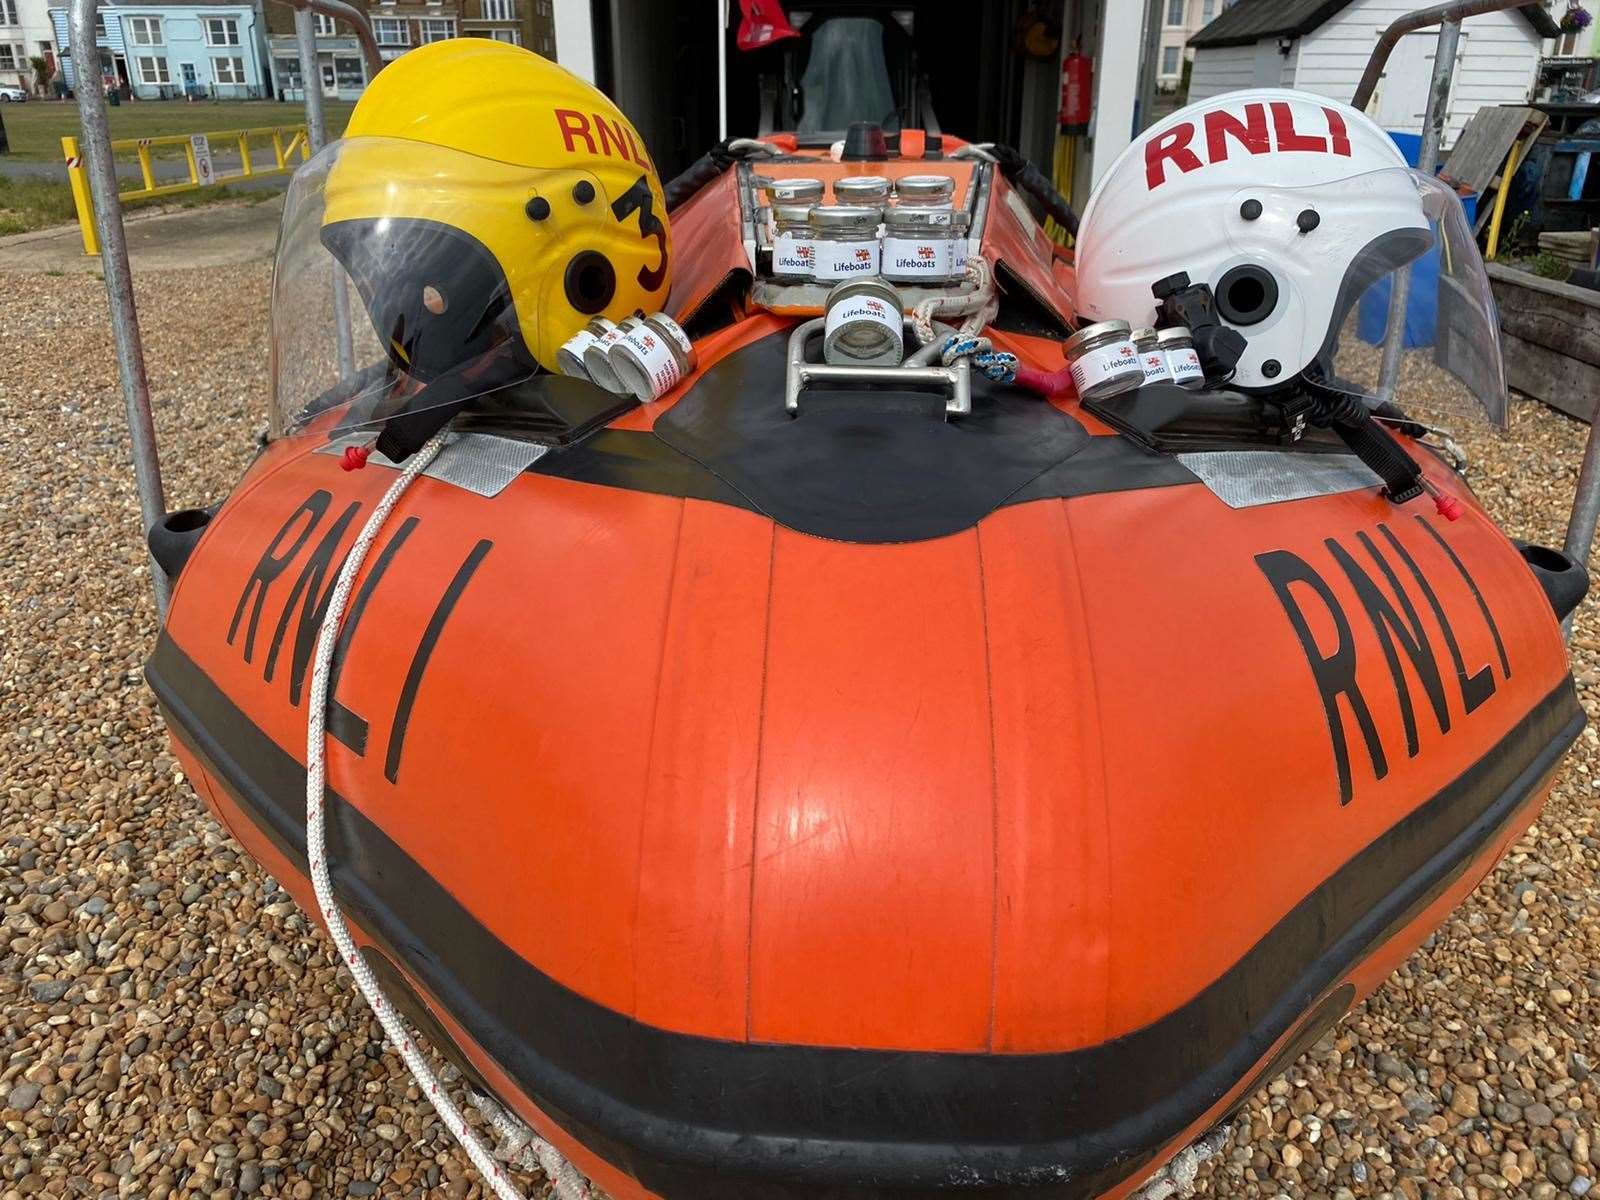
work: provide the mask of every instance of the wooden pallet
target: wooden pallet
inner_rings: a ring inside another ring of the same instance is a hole
[[[1548,125],[1548,117],[1542,111],[1526,106],[1504,105],[1482,107],[1468,122],[1440,173],[1442,179],[1464,192],[1478,194],[1475,233],[1481,233],[1490,220],[1494,209],[1496,194],[1504,184],[1505,168],[1510,158],[1512,172]]]
[[[1600,228],[1584,231],[1547,232],[1538,234],[1538,248],[1559,258],[1588,267],[1593,266],[1600,251]]]

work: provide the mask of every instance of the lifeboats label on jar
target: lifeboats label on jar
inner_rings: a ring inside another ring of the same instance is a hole
[[[587,368],[583,365],[586,352],[600,343],[601,338],[588,329],[581,329],[562,345],[558,356],[565,374],[580,378],[588,378]]]
[[[897,344],[901,339],[903,315],[896,307],[872,296],[857,296],[835,305],[828,310],[825,323],[825,340],[831,340],[842,327],[862,322],[879,327]],[[851,338],[858,343],[866,339]]]
[[[622,339],[634,353],[638,363],[650,381],[651,398],[659,398],[682,378],[682,371],[678,359],[663,339],[654,331],[646,327],[631,329]]]
[[[1192,348],[1178,348],[1167,352],[1168,363],[1172,379],[1179,385],[1204,384],[1204,373],[1196,350]]]
[[[624,394],[627,390],[622,384],[610,359],[610,352],[624,340],[624,333],[618,325],[597,338],[584,354],[584,365],[591,380],[603,388],[617,394]]]
[[[1165,352],[1158,350],[1140,351],[1140,362],[1143,369],[1145,381],[1148,383],[1169,381],[1172,377]]]
[[[774,273],[782,275],[813,276],[815,264],[815,244],[812,237],[786,232],[777,234],[774,243]]]
[[[1129,341],[1109,345],[1086,352],[1072,363],[1070,370],[1075,388],[1080,397],[1094,394],[1097,387],[1108,380],[1123,378],[1130,371],[1142,371],[1138,353],[1133,343]]]
[[[901,278],[925,278],[942,280],[950,275],[952,268],[951,243],[949,237],[929,238],[908,238],[886,237],[883,243],[883,270],[885,274]]]
[[[880,243],[875,240],[851,242],[821,239],[815,243],[815,278],[823,280],[835,280],[863,276],[876,276],[880,269]]]

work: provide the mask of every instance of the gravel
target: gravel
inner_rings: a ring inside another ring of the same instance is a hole
[[[0,777],[7,792],[0,825],[0,1200],[34,1197],[161,1200],[171,1197],[474,1197],[484,1192],[331,959],[324,939],[270,877],[239,853],[183,781],[139,672],[154,626],[102,286],[93,275],[22,275],[3,281],[0,315],[10,369],[0,375],[0,597]],[[1600,1174],[1600,1103],[1592,1058],[1600,1003],[1600,842],[1593,815],[1600,783],[1596,733],[1588,730],[1562,768],[1545,815],[1478,891],[1377,993],[1279,1079],[1250,1099],[1220,1153],[1199,1169],[1198,1195],[1218,1197],[1581,1198]],[[268,272],[265,265],[142,276],[140,305],[171,508],[220,497],[246,464],[263,413]],[[1559,546],[1583,441],[1582,427],[1531,402],[1517,403],[1508,435],[1461,427],[1476,490],[1512,534]],[[1592,601],[1579,612],[1573,652],[1585,706],[1600,712],[1600,629]]]
[[[327,942],[270,877],[238,851],[184,782],[140,673],[155,627],[102,282],[87,275],[9,275],[0,287],[0,318],[9,369],[0,373],[0,597],[0,907],[0,1200],[33,1197],[162,1200],[190,1197],[477,1197],[487,1195],[332,960]],[[264,412],[268,271],[267,265],[142,275],[138,294],[170,508],[220,498],[248,462]],[[538,1176],[521,1177],[529,1195],[541,1194]]]

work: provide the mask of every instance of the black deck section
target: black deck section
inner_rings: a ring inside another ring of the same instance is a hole
[[[709,500],[758,512],[793,530],[835,540],[862,543],[907,542],[943,536],[972,527],[998,508],[1012,503],[1199,482],[1182,464],[1122,436],[1091,437],[1080,423],[1030,393],[973,376],[973,414],[946,422],[940,396],[876,388],[816,389],[806,393],[798,417],[788,416],[782,398],[787,332],[756,340],[713,365],[649,432],[606,429],[569,448],[554,450],[529,468],[532,472],[594,484]]]
[[[1150,1025],[1102,1045],[1070,1052],[1020,1055],[886,1051],[721,1041],[650,1027],[571,992],[503,944],[364,814],[329,792],[329,857],[341,902],[545,1111],[593,1149],[669,1200],[908,1200],[956,1195],[987,1200],[1086,1200],[1125,1178],[1250,1074],[1277,1039],[1300,1025],[1320,997],[1443,891],[1506,827],[1584,725],[1569,678],[1467,771],[1310,892],[1237,963],[1185,1005]],[[304,864],[304,767],[251,721],[165,633],[145,671],[174,733],[196,753],[236,805],[296,864]]]

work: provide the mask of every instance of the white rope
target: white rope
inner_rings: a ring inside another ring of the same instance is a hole
[[[1008,352],[994,350],[991,341],[981,333],[998,315],[998,293],[992,267],[983,256],[974,254],[965,259],[964,282],[970,289],[958,293],[938,295],[919,302],[912,311],[913,331],[924,347],[936,339],[935,318],[963,318],[958,330],[946,336],[938,354],[943,365],[950,366],[959,358],[970,357],[972,365],[996,382],[1009,383],[1016,378],[1017,358]]]
[[[399,1053],[418,1086],[499,1200],[526,1200],[452,1100],[356,948],[334,894],[326,861],[325,796],[325,724],[329,664],[352,586],[378,534],[407,488],[438,454],[448,434],[441,429],[411,458],[364,524],[339,573],[315,644],[308,709],[307,750],[306,835],[310,874],[320,915],[360,992],[378,1020],[390,1045]],[[536,1164],[543,1168],[560,1200],[587,1200],[589,1191],[581,1176],[553,1146],[534,1135],[497,1104],[487,1107],[480,1100],[478,1106],[508,1146],[516,1132],[518,1154],[531,1150]]]
[[[964,280],[971,290],[941,294],[919,302],[912,311],[913,328],[920,344],[926,345],[934,339],[933,319],[963,318],[958,332],[969,337],[979,336],[983,328],[992,322],[998,311],[998,298],[992,268],[981,254],[973,254],[966,258]]]
[[[1131,1200],[1174,1200],[1192,1195],[1200,1167],[1219,1154],[1232,1134],[1232,1125],[1224,1124],[1214,1128],[1206,1135],[1182,1150],[1150,1178],[1133,1196]]]

